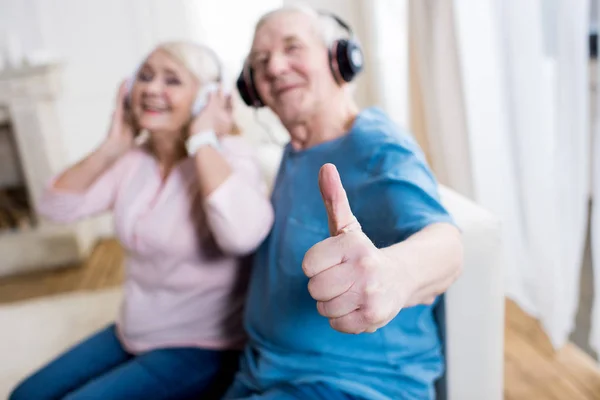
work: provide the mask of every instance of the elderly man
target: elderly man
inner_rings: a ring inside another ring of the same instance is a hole
[[[302,7],[283,7],[264,16],[256,26],[251,52],[237,85],[246,104],[269,107],[278,116],[290,135],[292,141],[286,146],[272,196],[275,212],[274,228],[255,256],[246,309],[245,324],[249,339],[236,379],[225,398],[231,399],[427,399],[434,397],[433,383],[444,371],[441,345],[432,310],[438,298],[459,275],[463,258],[459,232],[439,201],[436,183],[416,143],[376,107],[359,110],[352,97],[351,82],[362,68],[362,52],[350,29],[339,18]]]

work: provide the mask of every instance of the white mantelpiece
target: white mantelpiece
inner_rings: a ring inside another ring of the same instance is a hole
[[[60,93],[60,65],[48,65],[14,70],[7,70],[0,73],[0,103],[7,107],[26,181],[33,205],[37,205],[44,183],[61,167],[60,161],[64,159],[64,151],[61,141],[59,121],[55,103]]]
[[[65,166],[65,154],[56,104],[61,92],[61,78],[62,68],[60,64],[50,64],[0,72],[0,107],[7,109],[17,147],[25,181],[30,195],[30,203],[35,214],[45,183]],[[51,223],[36,215],[37,222],[33,229],[22,231],[12,231],[0,232],[0,276],[40,269],[67,265],[79,262],[86,256],[91,244],[91,240],[86,223],[62,226]]]

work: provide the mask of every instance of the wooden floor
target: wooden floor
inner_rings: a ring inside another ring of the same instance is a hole
[[[505,349],[505,399],[515,400],[536,399],[569,400],[600,399],[600,370],[593,359],[573,344],[568,344],[557,353],[553,350],[547,337],[541,329],[537,321],[529,317],[513,301],[506,301]]]
[[[0,278],[0,304],[79,290],[92,290],[119,285],[123,278],[123,271],[122,266],[123,254],[119,243],[111,240],[100,243],[94,250],[84,265],[48,271],[27,274],[6,278]]]
[[[512,301],[506,301],[505,353],[505,400],[542,400],[546,399],[559,400],[583,400],[600,399],[600,370],[592,359],[576,347],[570,344],[557,352],[553,351],[547,338],[536,321],[525,314]],[[0,279],[0,303],[4,303],[78,290],[93,290],[120,284],[123,277],[122,267],[123,254],[118,244],[114,241],[107,241],[99,244],[83,266],[8,278]]]

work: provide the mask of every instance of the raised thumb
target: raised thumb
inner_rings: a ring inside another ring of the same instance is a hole
[[[361,230],[360,225],[351,210],[347,196],[336,167],[332,164],[326,164],[321,167],[319,174],[319,186],[324,204],[326,208],[330,233],[333,237],[349,231]]]

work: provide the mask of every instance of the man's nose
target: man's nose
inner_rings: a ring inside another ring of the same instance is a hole
[[[288,61],[284,54],[277,53],[272,55],[269,60],[267,66],[267,74],[272,77],[277,77],[288,69]]]

